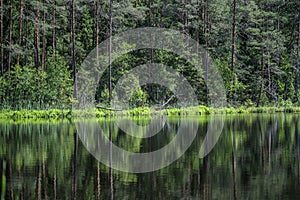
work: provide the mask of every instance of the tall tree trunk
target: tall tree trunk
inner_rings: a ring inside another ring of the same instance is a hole
[[[268,92],[271,93],[272,92],[271,89],[271,76],[270,61],[270,55],[271,57],[269,48],[268,46],[268,54],[267,63],[268,77]]]
[[[13,9],[12,5],[13,0],[10,0],[10,18],[9,22],[10,20],[9,25],[10,23],[9,28],[9,46],[10,46],[8,54],[8,72],[10,73],[11,66],[12,56],[11,52],[12,40],[12,33],[13,29],[12,31],[13,27],[12,21]]]
[[[149,27],[153,26],[152,21],[152,7],[151,9],[152,5],[152,1],[150,0],[148,0],[148,6],[149,12],[148,25]],[[152,46],[152,37],[150,38],[151,42],[151,46],[150,57],[150,61],[152,64],[153,60],[154,52],[154,48]]]
[[[46,13],[45,0],[43,0],[43,11],[44,9],[43,14],[43,28],[42,43],[42,68],[44,72],[46,69]]]
[[[96,57],[97,67],[98,67],[99,51],[98,53],[99,48],[98,50],[99,38],[99,18],[98,14],[99,4],[98,0],[94,0],[95,8],[95,17],[94,22],[95,20],[95,37],[96,53]]]
[[[94,0],[94,21],[93,38],[93,45],[95,46],[96,50],[96,66],[99,67],[99,35],[99,4],[99,0]],[[100,96],[98,95],[96,95],[96,99],[94,99],[98,102],[100,100]],[[99,75],[97,75],[97,80],[99,80]]]
[[[271,90],[271,76],[270,61],[271,56],[270,49],[271,51],[270,46],[271,45],[267,44],[267,61],[266,65],[267,63],[268,79],[268,91],[269,93],[273,92]],[[266,24],[266,30],[268,33],[269,29],[269,18],[267,15]],[[270,41],[269,34],[267,34],[267,41]]]
[[[181,16],[182,30],[184,34],[187,34],[186,29],[186,5],[185,0],[182,0],[181,5],[182,3],[182,7],[183,7],[181,12]]]
[[[261,69],[260,74],[261,72],[260,80],[259,84],[260,82],[258,93],[258,95],[256,99],[256,107],[259,107],[260,106],[260,102],[262,94],[264,87],[264,64],[265,66],[264,59],[264,48],[262,47],[260,48],[261,52],[261,56],[259,64],[261,65]],[[261,25],[255,24],[255,28],[260,28],[263,26]],[[256,20],[258,20],[256,16],[255,19]]]
[[[233,0],[233,14],[232,31],[232,39],[231,56],[231,65],[232,71],[231,82],[232,82],[231,84],[233,88],[232,93],[232,103],[235,104],[235,93],[234,78],[235,62],[235,46],[236,28],[236,7],[237,1],[235,0]]]
[[[38,69],[40,65],[39,50],[40,46],[40,42],[39,35],[40,27],[39,20],[40,12],[39,8],[37,8],[35,16],[35,39],[34,43],[35,49],[35,67]]]
[[[259,107],[260,105],[261,96],[263,91],[264,83],[264,63],[265,65],[264,60],[264,51],[262,48],[262,52],[261,65],[261,79],[259,92],[258,97],[256,103],[256,107]]]
[[[72,0],[71,3],[71,34],[72,54],[72,68],[73,72],[74,88],[74,98],[77,99],[77,82],[76,61],[76,47],[75,30],[75,23],[76,25],[75,18],[75,0]]]
[[[53,10],[53,15],[52,19],[53,23],[52,21],[53,25],[51,26],[53,26],[52,33],[52,46],[54,58],[54,63],[56,59],[56,0],[54,0],[53,5],[54,3]]]
[[[22,45],[22,39],[23,41],[22,37],[23,21],[23,0],[20,0],[20,14],[19,21],[20,19],[19,30],[19,38],[18,45],[20,49]],[[16,62],[18,66],[20,61],[20,56],[18,53],[17,57],[17,61]]]
[[[0,13],[1,11],[0,20],[0,46],[1,50],[0,48],[1,54],[1,75],[4,76],[4,51],[3,44],[4,46],[3,33],[3,13],[4,9],[3,0],[0,0]]]
[[[207,9],[208,5],[206,1],[204,0],[202,0],[202,33],[205,46],[203,57],[203,65],[205,73],[205,78],[204,76],[206,83],[208,80],[208,36],[207,38],[208,32],[208,16]],[[207,102],[209,101],[208,96],[208,91],[206,91],[207,98]]]
[[[205,33],[206,22],[205,24],[206,19],[204,18],[206,18],[205,13],[206,13],[205,9],[206,11],[205,7],[206,8],[205,4],[205,0],[202,0],[202,29],[203,37],[205,37],[204,33]]]
[[[29,36],[29,16],[26,16],[25,27],[25,47],[26,51],[28,49],[28,45],[30,45],[28,40]],[[25,56],[25,65],[27,65],[28,61],[28,56]],[[26,5],[25,8],[26,10]]]
[[[109,69],[109,101],[111,101],[112,97],[112,68],[111,64],[112,60],[112,36],[113,20],[113,9],[112,11],[113,0],[110,0],[109,9],[109,39],[110,37],[109,42],[109,64],[110,62]]]
[[[299,1],[298,10],[298,39],[297,44],[298,42],[297,47],[297,60],[296,77],[295,89],[296,97],[296,101],[299,102],[299,98],[298,94],[300,81],[299,78],[300,80],[300,3]]]
[[[151,27],[153,26],[152,21],[152,0],[148,0],[147,3],[148,5],[147,6],[149,10],[148,22],[148,26]],[[153,89],[154,91],[153,85],[149,84],[147,89],[150,97],[150,101],[154,101],[153,102],[156,100],[155,95]],[[151,45],[150,54],[150,63],[153,63],[154,54],[153,41],[153,37],[151,33],[150,35],[150,41]],[[150,78],[151,74],[150,70],[148,70],[148,71],[148,75]]]
[[[197,20],[195,33],[196,35],[196,43],[197,41],[196,46],[197,44],[196,48],[197,56],[199,52],[199,19],[200,21],[199,12],[199,5],[200,7],[199,2],[199,0],[197,0],[196,17],[197,15],[196,22]]]

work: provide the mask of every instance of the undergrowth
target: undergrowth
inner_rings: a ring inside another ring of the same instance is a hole
[[[146,107],[141,107],[128,110],[118,111],[114,111],[98,108],[91,110],[67,110],[59,109],[37,110],[29,110],[25,109],[19,110],[12,110],[6,109],[0,110],[0,119],[52,119],[69,118],[67,119],[84,117],[85,118],[97,117],[98,118],[114,116],[141,116],[156,115],[165,114],[168,116],[185,116],[219,114],[228,114],[251,113],[275,113],[280,112],[295,113],[300,112],[300,107],[251,107],[247,108],[245,107],[235,108],[231,107],[227,108],[214,108],[203,106],[195,106],[197,107],[179,108],[170,108],[162,110],[157,110]]]

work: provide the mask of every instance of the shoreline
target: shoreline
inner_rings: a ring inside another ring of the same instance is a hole
[[[89,118],[93,117],[100,118],[106,118],[117,115],[127,117],[155,115],[161,114],[165,114],[168,116],[197,116],[217,114],[224,114],[226,115],[231,114],[254,113],[294,113],[300,113],[300,107],[286,107],[288,108],[280,107],[243,107],[235,108],[231,107],[221,108],[215,108],[203,106],[196,106],[198,107],[178,108],[168,108],[160,110],[154,110],[147,107],[141,107],[128,110],[118,111],[114,111],[98,108],[93,109],[95,110],[84,110],[82,111],[66,109],[31,110],[24,109],[20,110],[0,110],[0,119],[73,119],[80,118],[78,117]]]

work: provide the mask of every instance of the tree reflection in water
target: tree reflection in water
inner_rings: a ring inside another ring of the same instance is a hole
[[[217,144],[209,155],[202,159],[198,157],[199,148],[204,139],[209,118],[205,116],[190,118],[186,120],[198,120],[200,125],[196,139],[186,153],[178,160],[169,166],[157,171],[140,174],[126,173],[111,169],[100,163],[86,150],[78,136],[73,122],[65,121],[28,121],[24,122],[10,121],[0,121],[0,154],[1,196],[5,195],[5,199],[130,199],[170,199],[174,198],[217,199],[295,199],[300,196],[300,142],[299,133],[300,121],[299,114],[253,114],[249,115],[227,115],[223,132]],[[176,118],[167,118],[168,126],[156,135],[148,139],[134,138],[117,129],[112,120],[99,119],[98,121],[104,132],[115,144],[130,151],[137,152],[145,152],[158,149],[167,144],[173,138],[180,121]],[[138,123],[146,123],[143,118]]]

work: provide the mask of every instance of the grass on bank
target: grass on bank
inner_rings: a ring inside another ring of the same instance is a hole
[[[212,108],[204,106],[196,106],[198,107],[180,108],[170,108],[162,110],[155,110],[145,107],[136,108],[128,110],[120,111],[113,111],[97,108],[94,111],[88,110],[81,111],[71,110],[51,109],[47,110],[25,110],[27,109],[19,110],[0,110],[0,119],[52,119],[67,118],[69,119],[74,118],[83,117],[87,118],[96,116],[98,118],[102,117],[106,117],[118,115],[125,116],[142,116],[160,114],[164,113],[169,116],[188,116],[199,115],[222,114],[228,114],[251,113],[273,113],[282,112],[293,113],[300,112],[300,107],[287,107],[286,109],[283,107],[251,107],[247,108],[243,107],[237,108]]]

